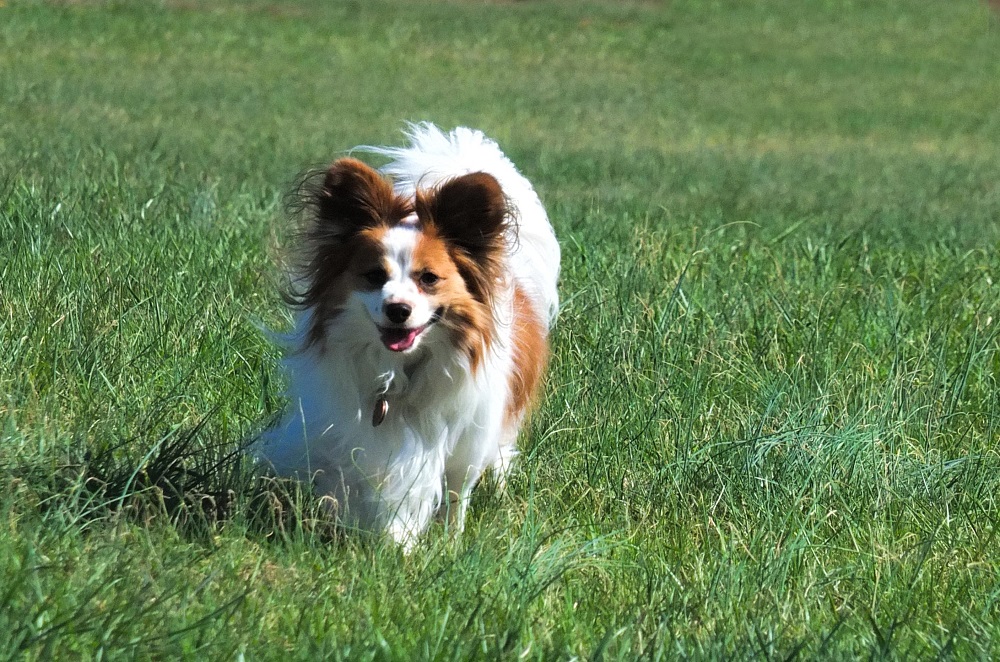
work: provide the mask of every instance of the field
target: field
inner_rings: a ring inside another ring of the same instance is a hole
[[[0,659],[593,659],[990,658],[1000,654],[1000,22],[974,0],[575,2],[160,0],[0,1],[0,415]],[[413,553],[332,529],[308,493],[256,482],[239,448],[282,408],[279,354],[260,329],[287,327],[276,263],[290,223],[282,202],[298,174],[359,144],[394,144],[405,119],[477,126],[496,139],[538,188],[563,246],[562,308],[553,337],[553,365],[539,409],[520,439],[523,453],[506,490],[481,487],[460,540],[435,527]]]

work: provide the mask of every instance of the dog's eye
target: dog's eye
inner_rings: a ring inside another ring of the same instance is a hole
[[[440,277],[433,273],[428,271],[424,271],[420,276],[419,279],[420,284],[426,287],[431,287],[438,283]]]
[[[361,275],[367,281],[370,286],[378,288],[382,287],[388,279],[388,276],[386,272],[383,268],[375,268]]]

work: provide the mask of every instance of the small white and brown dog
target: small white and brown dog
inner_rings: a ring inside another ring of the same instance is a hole
[[[462,529],[470,492],[489,467],[501,482],[516,452],[515,441],[547,365],[549,329],[557,311],[560,250],[545,211],[532,186],[492,140],[475,130],[460,127],[448,133],[426,123],[409,126],[407,147],[364,149],[392,160],[379,172],[352,157],[334,161],[306,200],[306,222],[298,255],[301,267],[293,276],[294,327],[284,365],[289,381],[287,409],[280,423],[260,436],[255,453],[275,474],[313,481],[318,493],[329,498],[343,524],[386,533],[409,549],[435,516],[447,517],[456,528]]]

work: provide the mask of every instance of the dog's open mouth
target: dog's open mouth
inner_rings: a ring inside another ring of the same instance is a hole
[[[413,346],[417,339],[430,325],[428,324],[422,326],[413,328],[379,327],[380,338],[387,349],[396,352],[400,352],[405,351]]]

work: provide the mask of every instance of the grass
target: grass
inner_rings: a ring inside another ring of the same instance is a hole
[[[539,658],[988,658],[1000,654],[1000,502],[1000,303],[1000,157],[1000,23],[976,2],[471,2],[11,1],[0,5],[0,343],[7,357],[0,365],[0,658],[396,659]],[[477,126],[496,138],[539,188],[563,246],[562,306],[545,400],[521,439],[524,452],[506,492],[478,491],[466,535],[453,541],[436,528],[409,557],[381,541],[343,536],[330,529],[307,493],[258,485],[239,459],[239,446],[281,409],[278,354],[257,329],[287,323],[277,295],[273,245],[284,237],[282,198],[297,173],[361,143],[393,143],[404,119]]]

